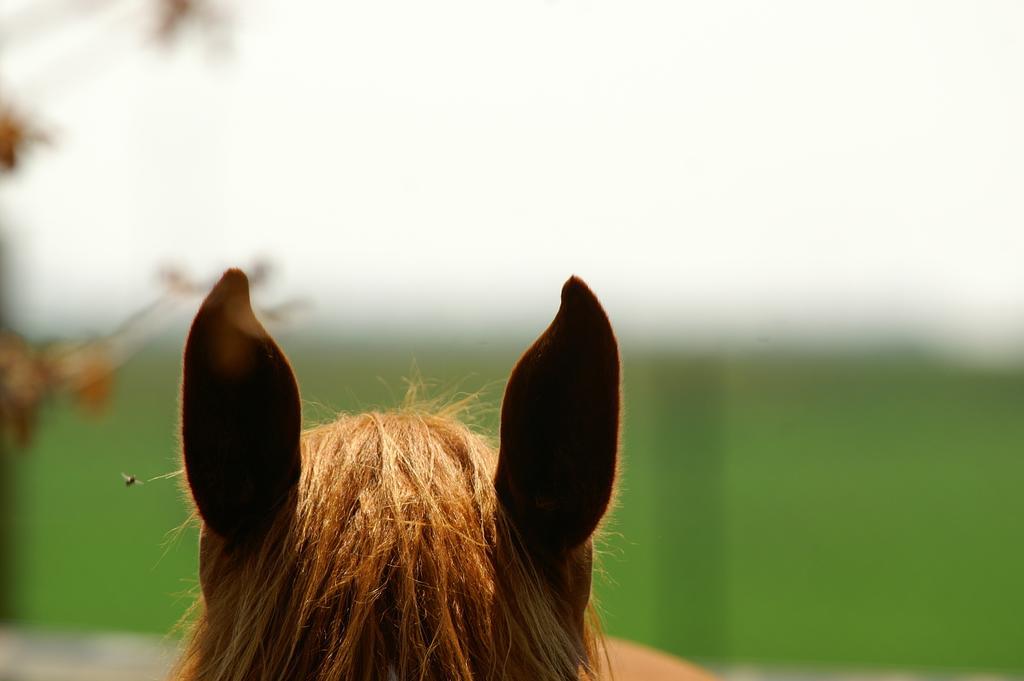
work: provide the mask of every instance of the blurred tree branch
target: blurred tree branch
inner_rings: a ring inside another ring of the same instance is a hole
[[[155,301],[128,319],[121,327],[105,337],[87,341],[61,341],[37,346],[0,324],[0,438],[8,438],[22,448],[31,442],[42,405],[66,394],[91,412],[99,411],[109,398],[114,370],[162,329],[177,303],[204,290],[176,269],[163,272],[163,292]],[[225,27],[228,15],[214,7],[211,0],[62,0],[34,0],[0,16],[0,84],[6,83],[3,73],[10,50],[104,12],[117,20],[100,26],[100,33],[112,27],[123,32],[125,24],[163,45],[168,45],[192,25],[211,31]],[[28,151],[53,139],[35,117],[27,115],[25,107],[17,103],[8,88],[0,88],[0,177],[22,170]],[[57,63],[80,79],[83,55],[73,54],[71,59],[58,59]],[[90,49],[102,51],[107,37],[101,36],[102,41],[91,45]]]

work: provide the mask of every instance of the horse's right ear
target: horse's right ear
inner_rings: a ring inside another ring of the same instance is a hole
[[[618,445],[620,396],[620,366],[617,343],[608,319],[596,297],[580,279],[573,277],[563,285],[560,308],[553,322],[520,359],[511,374],[501,407],[500,450],[495,484],[501,502],[526,540],[550,553],[560,553],[578,546],[589,538],[610,504],[614,484]]]
[[[299,441],[301,425],[301,410],[297,385],[291,367],[281,350],[257,320],[250,305],[248,280],[240,270],[228,270],[205,299],[192,324],[185,347],[182,386],[182,436],[185,467],[192,495],[205,525],[227,540],[238,539],[263,525],[297,481],[300,473]]]

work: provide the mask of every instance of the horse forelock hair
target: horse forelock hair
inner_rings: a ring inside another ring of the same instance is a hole
[[[305,432],[301,439],[302,477],[258,542],[233,548],[210,536],[202,567],[208,598],[197,603],[194,623],[173,678],[177,681],[278,681],[289,678],[310,681],[446,680],[515,679],[558,681],[596,676],[603,645],[592,613],[587,619],[582,642],[566,621],[561,596],[530,557],[496,495],[493,479],[498,452],[487,439],[449,414],[409,409],[344,416]]]

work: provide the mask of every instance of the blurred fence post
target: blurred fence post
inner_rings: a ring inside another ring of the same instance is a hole
[[[656,614],[664,640],[658,643],[669,649],[701,660],[728,660],[726,523],[725,512],[724,410],[723,397],[724,368],[720,357],[702,356],[687,360],[664,357],[650,377],[652,391],[655,396],[653,420],[659,430],[664,449],[657,458],[658,473],[664,480],[656,495],[655,514],[666,531],[659,537],[656,587],[661,593]]]

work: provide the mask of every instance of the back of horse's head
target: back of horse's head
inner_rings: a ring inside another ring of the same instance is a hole
[[[182,440],[189,488],[202,521],[200,571],[203,598],[192,636],[176,673],[180,679],[240,680],[261,679],[572,679],[593,675],[599,664],[599,642],[589,621],[591,538],[610,501],[615,477],[619,416],[619,360],[614,334],[596,298],[578,278],[566,283],[558,316],[514,368],[504,397],[499,448],[455,418],[454,410],[428,410],[411,404],[392,412],[344,415],[302,433],[298,387],[286,357],[252,314],[245,275],[232,269],[212,291],[197,314],[186,344],[182,392]]]

